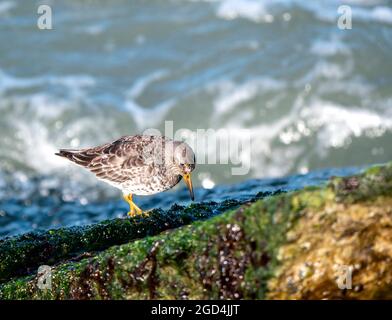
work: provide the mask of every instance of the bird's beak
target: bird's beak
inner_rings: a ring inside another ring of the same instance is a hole
[[[183,175],[184,181],[189,190],[190,194],[191,200],[194,201],[194,195],[192,182],[191,178],[191,174],[189,173],[187,173]]]

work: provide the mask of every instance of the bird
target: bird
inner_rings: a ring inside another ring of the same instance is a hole
[[[115,141],[91,148],[75,149],[60,149],[55,155],[63,157],[95,174],[97,178],[121,190],[125,201],[129,204],[128,217],[148,215],[148,212],[142,210],[133,202],[133,195],[150,195],[162,192],[172,188],[183,179],[189,191],[191,200],[194,201],[194,193],[191,175],[196,166],[196,157],[191,147],[185,142],[173,140],[164,136],[156,135],[132,135],[123,136]]]

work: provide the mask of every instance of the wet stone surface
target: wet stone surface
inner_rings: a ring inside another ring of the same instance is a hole
[[[103,245],[107,240],[106,236],[121,230],[118,234],[132,230],[122,226],[124,219],[109,232],[98,225],[91,226],[97,228],[91,235],[97,241],[85,242],[91,251],[68,259],[59,258],[52,266],[52,289],[44,291],[37,288],[38,277],[33,273],[27,276],[4,281],[0,286],[0,298],[108,299],[262,299],[266,298],[335,299],[387,298],[391,296],[392,275],[388,267],[392,258],[390,232],[392,209],[392,164],[371,168],[361,175],[333,179],[323,187],[308,187],[296,192],[279,192],[263,198],[242,204],[238,201],[232,200],[217,204],[201,204],[185,207],[176,206],[171,210],[175,213],[170,223],[189,224],[176,229],[158,230],[168,216],[162,211],[142,221],[133,221],[135,225],[144,226],[151,232],[131,241],[97,250],[93,243]],[[339,272],[341,266],[353,267],[352,290],[342,289],[338,286]],[[9,247],[17,248],[21,240],[30,240],[21,236],[15,243],[8,243]],[[147,219],[161,219],[157,226]]]

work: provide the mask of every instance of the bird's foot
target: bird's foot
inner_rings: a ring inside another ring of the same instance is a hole
[[[133,218],[135,218],[137,216],[144,218],[146,218],[150,216],[149,213],[149,211],[143,211],[140,213],[139,213],[135,211],[133,212],[131,211],[127,213],[128,217]]]
[[[135,205],[133,204],[131,207],[130,211],[128,212],[128,216],[132,218],[136,217],[137,216],[145,216],[145,212],[141,209]]]
[[[132,218],[137,217],[135,216],[139,216],[145,218],[150,216],[150,211],[145,211],[141,210],[139,211],[135,210],[133,211],[129,211],[127,215]]]
[[[130,211],[126,214],[130,217],[133,218],[138,215],[138,216],[142,216],[143,215],[143,211],[133,202],[132,195],[124,195],[124,199],[126,200],[130,207]]]
[[[134,211],[130,211],[127,213],[128,217],[133,218],[136,216],[135,212]]]

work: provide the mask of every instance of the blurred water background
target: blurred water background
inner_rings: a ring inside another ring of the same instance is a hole
[[[7,0],[0,3],[0,237],[37,228],[87,223],[123,214],[127,206],[117,201],[119,193],[79,168],[55,156],[54,152],[60,147],[86,147],[108,142],[122,135],[139,133],[148,128],[164,129],[164,120],[173,120],[175,128],[249,130],[252,145],[241,152],[251,169],[247,176],[231,176],[230,165],[204,165],[199,167],[194,177],[200,199],[224,199],[228,194],[223,190],[255,192],[271,188],[267,183],[252,190],[252,184],[235,187],[215,187],[222,184],[228,185],[251,178],[265,178],[304,174],[312,170],[331,167],[359,166],[392,160],[392,2],[385,0],[314,1],[284,0],[232,0],[202,1],[164,0],[37,1]],[[41,4],[50,4],[53,14],[53,30],[38,30],[37,25],[37,7]],[[343,4],[350,5],[353,15],[352,30],[340,30],[337,26],[337,8]],[[182,190],[179,197],[170,192],[144,201],[147,206],[168,206],[175,201],[184,202],[186,193]],[[318,178],[309,177],[308,184],[315,184],[336,171],[322,170]],[[352,168],[339,174],[351,173]]]

